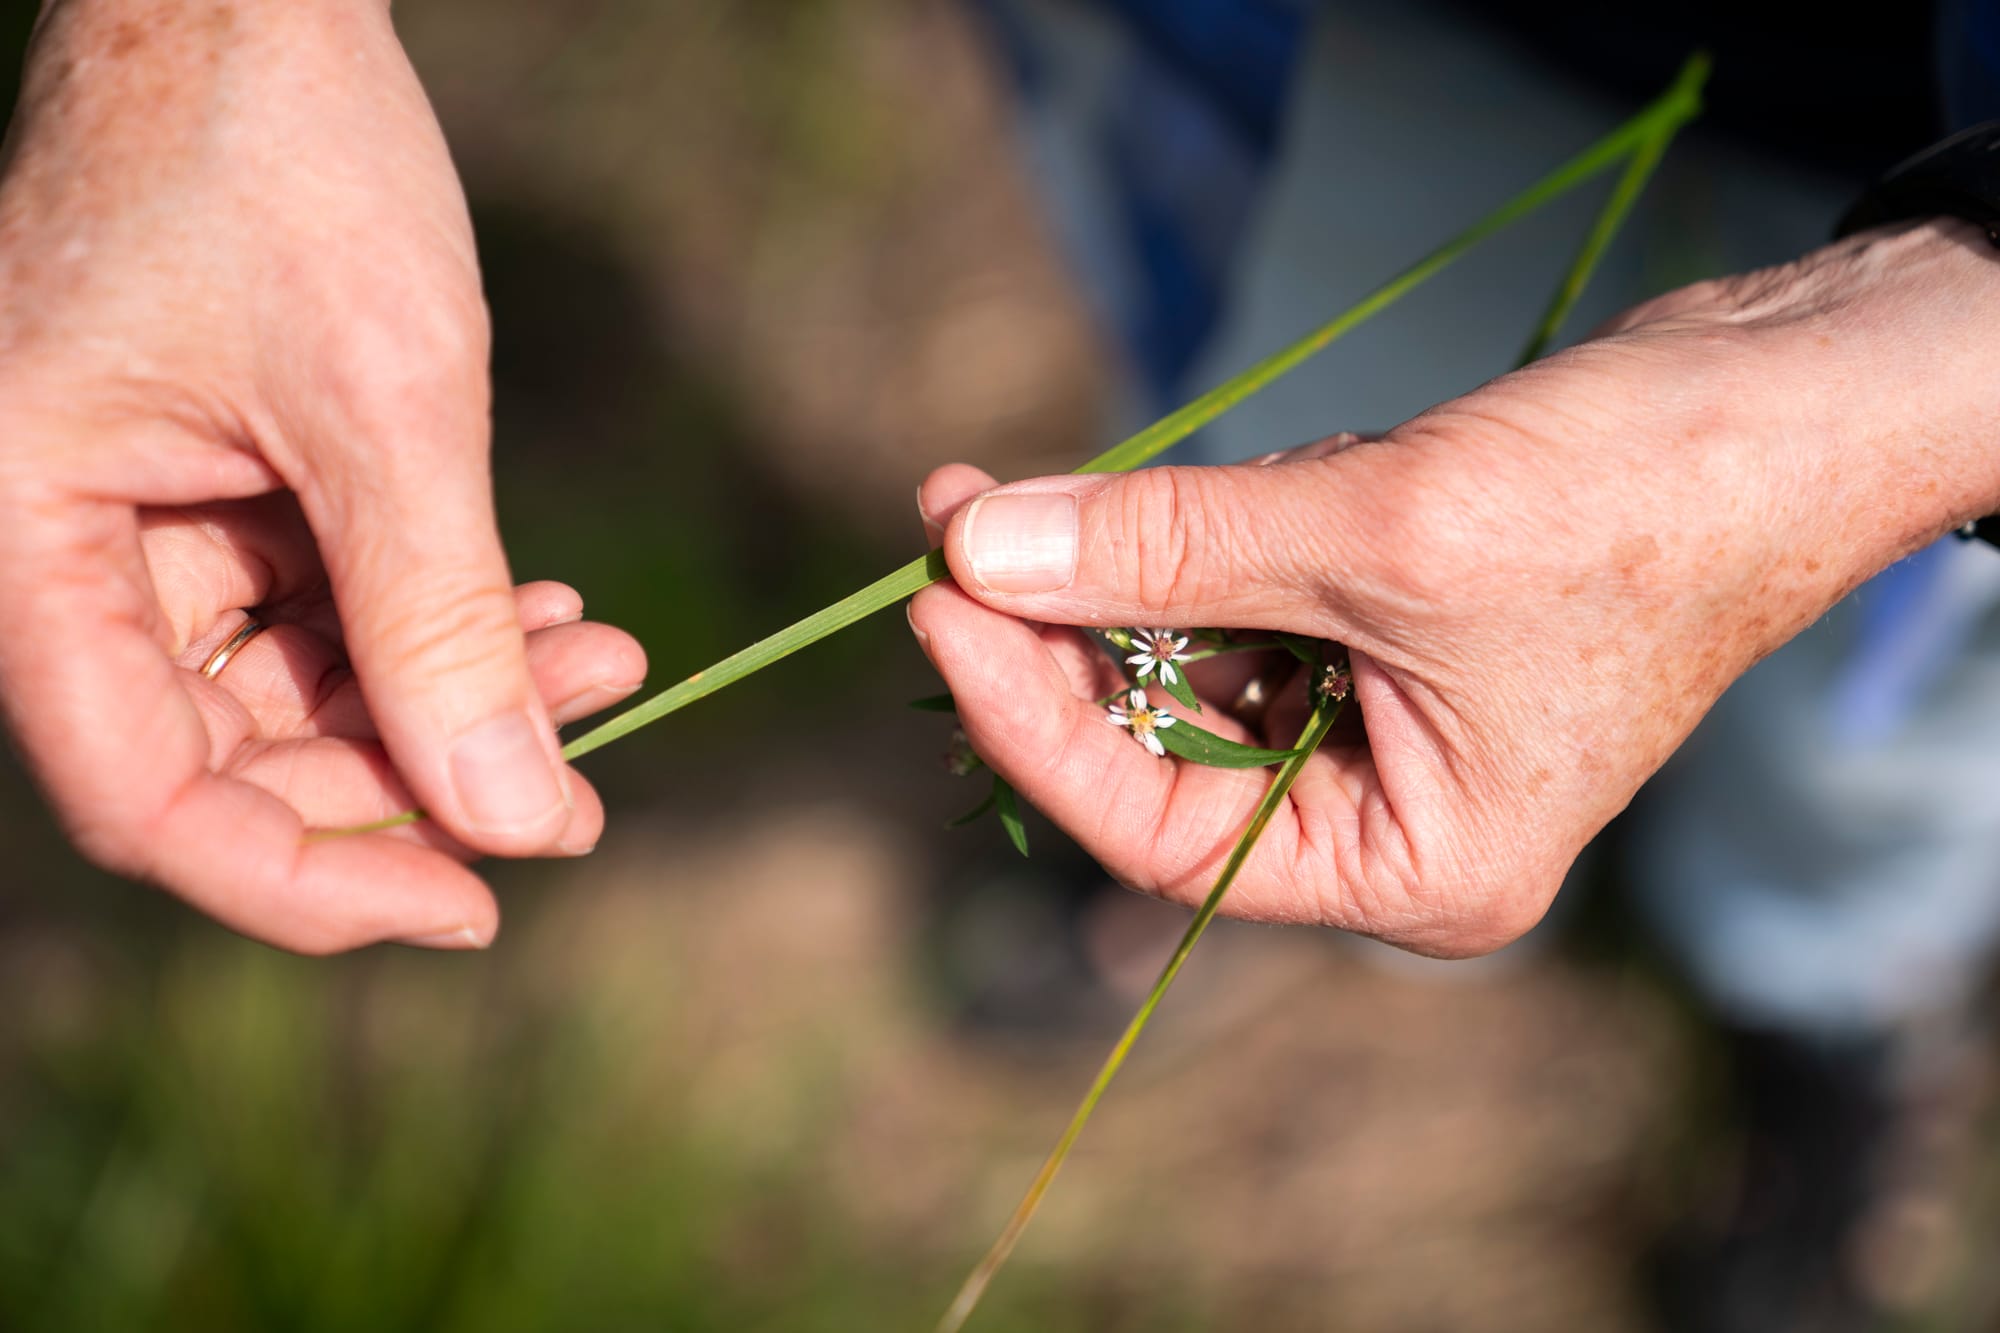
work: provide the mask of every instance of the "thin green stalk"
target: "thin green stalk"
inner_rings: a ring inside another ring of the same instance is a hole
[[[1337,718],[1341,705],[1316,698],[1316,707],[1294,756],[1281,767],[1222,871],[1149,994],[1113,1048],[1064,1131],[997,1240],[966,1280],[936,1327],[938,1333],[958,1333],[977,1306],[987,1286],[1011,1254],[1096,1107],[1223,900],[1234,879],[1280,803]],[[1530,341],[1522,364],[1540,354],[1582,291],[1602,255],[1674,135],[1699,109],[1699,93],[1710,65],[1707,57],[1699,52],[1688,60],[1670,91],[1626,128],[1655,115],[1648,133],[1630,148],[1632,161],[1586,238]],[[1253,369],[1277,365],[1290,351]]]
[[[1076,469],[1077,474],[1124,472],[1151,460],[1300,365],[1455,261],[1476,244],[1679,128],[1699,110],[1700,67],[1693,61],[1672,88],[1635,116],[1362,299],[1357,304],[1288,347],[1259,362]],[[855,593],[767,637],[639,703],[565,744],[564,759],[573,760],[623,737],[910,596],[949,575],[941,551],[935,549]],[[371,824],[310,835],[318,839],[407,826],[425,817],[414,809]]]
[[[1696,88],[1685,76],[1670,91],[1624,124],[1362,299],[1356,305],[1288,347],[1259,362],[1076,469],[1077,474],[1124,472],[1146,463],[1300,365],[1452,263],[1479,242],[1595,176],[1657,139],[1662,130],[1683,124],[1699,109]],[[934,550],[866,588],[663,691],[570,742],[563,751],[567,759],[586,754],[911,595],[948,575],[940,552]]]
[[[1553,341],[1679,130],[1686,118],[1661,120],[1635,149],[1612,192],[1594,222],[1515,365],[1522,367],[1542,356]],[[1696,109],[1711,63],[1707,54],[1699,51],[1686,61],[1667,97],[1681,96]]]
[[[1297,742],[1297,753],[1279,769],[1254,811],[1246,829],[1141,1006],[1114,1045],[1067,1126],[995,1243],[967,1278],[947,1311],[936,1326],[937,1333],[957,1333],[976,1307],[986,1287],[1014,1249],[1081,1132],[1186,961],[1212,921],[1254,845],[1343,709],[1340,701],[1320,701]]]
[[[924,587],[950,576],[941,549],[934,550],[796,623],[741,650],[568,742],[561,752],[570,761],[599,748],[743,678],[882,609],[906,600]]]
[[[1191,664],[1219,656],[1249,652],[1283,651],[1283,645],[1276,641],[1257,641],[1225,644],[1198,650],[1174,659],[1180,663]]]

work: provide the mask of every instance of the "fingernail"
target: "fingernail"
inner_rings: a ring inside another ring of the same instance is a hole
[[[1069,494],[991,494],[974,500],[967,512],[963,536],[964,547],[974,578],[990,591],[1016,594],[1052,592],[1067,586],[1074,576],[1078,541],[1077,503]]]
[[[466,819],[479,831],[513,833],[545,823],[553,813],[569,802],[536,725],[525,713],[509,713],[493,719],[462,735],[452,747],[450,762],[452,778]]]
[[[928,649],[930,642],[930,635],[915,624],[912,604],[906,602],[905,606],[906,620],[921,648]]]
[[[944,536],[944,526],[939,524],[923,504],[923,487],[919,486],[916,493],[916,503],[927,537],[935,544],[941,542]]]
[[[441,950],[484,950],[492,941],[469,925],[450,930],[401,938],[398,942],[411,947]]]

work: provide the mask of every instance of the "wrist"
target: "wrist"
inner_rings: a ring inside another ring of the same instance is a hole
[[[1680,386],[1673,399],[1692,411],[1688,431],[1741,455],[1739,472],[1758,478],[1759,511],[1785,550],[1807,552],[1837,580],[1836,593],[1973,519],[2000,508],[2000,260],[1981,229],[1955,219],[1942,218],[1861,233],[1809,254],[1789,265],[1685,288],[1632,311],[1607,330],[1636,350],[1670,358],[1654,371]]]
[[[1789,367],[1774,382],[1798,394],[1805,426],[1824,439],[1822,462],[1851,480],[1828,479],[1836,492],[1822,522],[1854,543],[1877,569],[2000,507],[2000,256],[1981,229],[1958,219],[1940,218],[1861,233],[1801,262],[1800,290],[1787,299],[1793,322],[1768,317]]]

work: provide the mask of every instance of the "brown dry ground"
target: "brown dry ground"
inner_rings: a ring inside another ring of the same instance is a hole
[[[1110,1309],[1152,1286],[1183,1291],[1203,1328],[1524,1331],[1643,1328],[1633,1264],[1669,1148],[1686,1053],[1677,1019],[1652,987],[1555,958],[1452,978],[1371,963],[1331,936],[1233,926],[1211,936],[1083,1142],[1017,1262],[1093,1274]],[[623,1049],[664,1088],[700,1088],[685,1111],[740,1153],[805,1148],[790,1168],[827,1183],[859,1233],[892,1254],[968,1253],[999,1225],[1047,1149],[1109,1042],[1100,1024],[1063,1040],[977,1039],[943,1022],[910,966],[927,888],[899,811],[803,802],[748,827],[665,828],[559,891],[564,903],[513,945],[558,990],[590,993]],[[1144,971],[1157,964],[1184,918],[1177,910],[1133,899],[1123,934]]]

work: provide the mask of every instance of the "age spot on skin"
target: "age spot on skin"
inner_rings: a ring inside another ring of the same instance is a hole
[[[1630,582],[1635,578],[1640,568],[1659,559],[1661,554],[1659,542],[1649,533],[1622,538],[1612,549],[1611,561],[1621,579]]]
[[[119,22],[107,37],[104,46],[104,54],[113,59],[122,58],[143,44],[147,36],[146,25],[137,20],[127,19]]]

